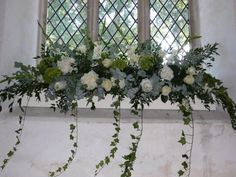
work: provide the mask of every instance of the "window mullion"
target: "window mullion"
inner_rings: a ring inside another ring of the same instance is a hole
[[[150,39],[150,0],[139,0],[138,3],[138,34],[139,42],[142,43]]]
[[[87,5],[88,5],[87,9],[88,31],[89,37],[90,37],[92,41],[96,41],[98,37],[98,29],[99,13],[99,0],[88,0]]]
[[[46,31],[47,19],[47,7],[48,1],[46,0],[41,0],[43,1],[39,1],[38,8],[39,6],[38,17],[38,22],[42,27],[44,31]],[[46,41],[45,34],[44,35],[42,29],[38,28],[37,41],[37,55],[40,55],[41,51],[41,46],[43,43],[44,45]]]
[[[191,37],[200,36],[200,22],[199,18],[200,20],[199,13],[199,3],[198,1],[200,0],[189,0],[189,13],[190,29],[190,35]],[[193,48],[200,47],[201,43],[201,40],[199,39],[195,39],[191,41],[191,47]]]

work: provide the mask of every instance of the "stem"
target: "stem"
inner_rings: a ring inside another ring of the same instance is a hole
[[[191,173],[192,158],[193,149],[194,141],[194,132],[195,134],[194,129],[194,119],[191,111],[191,118],[192,126],[191,124],[192,128],[192,132],[191,145],[190,149],[189,162],[189,170],[188,177],[190,177]]]

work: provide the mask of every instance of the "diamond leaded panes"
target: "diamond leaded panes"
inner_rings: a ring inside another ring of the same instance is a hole
[[[188,0],[151,0],[150,8],[151,30],[151,40],[157,44],[161,44],[162,48],[166,50],[175,49],[177,50],[180,49],[188,50],[188,45],[185,45],[188,39],[190,34],[189,29],[189,17]]]
[[[100,0],[99,17],[99,34],[100,38],[106,46],[106,43],[115,44],[116,44],[120,47],[121,51],[125,51],[125,47],[123,47],[127,44],[131,45],[137,43],[138,34],[137,19],[137,6],[138,0]]]
[[[74,48],[83,42],[84,37],[85,39],[85,35],[82,31],[86,29],[87,23],[87,10],[86,3],[87,5],[87,0],[48,0],[48,5],[47,30],[47,34],[53,42],[58,42],[63,44],[67,44],[72,47]]]

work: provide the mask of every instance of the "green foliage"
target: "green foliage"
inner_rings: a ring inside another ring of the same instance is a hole
[[[126,61],[122,59],[118,59],[114,60],[111,67],[115,69],[117,68],[121,70],[122,71],[128,66]]]
[[[146,71],[151,70],[154,65],[154,60],[153,56],[152,56],[146,55],[148,56],[141,56],[139,60],[139,64],[141,68],[142,69]]]
[[[47,68],[43,76],[44,81],[49,84],[56,78],[60,76],[61,76],[62,73],[61,72],[58,68]]]

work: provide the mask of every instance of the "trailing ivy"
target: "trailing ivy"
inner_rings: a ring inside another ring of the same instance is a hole
[[[191,171],[192,157],[194,138],[194,120],[192,114],[192,109],[189,102],[189,99],[183,99],[181,103],[179,105],[179,109],[182,113],[183,115],[183,119],[184,125],[191,129],[191,134],[186,134],[184,130],[182,130],[181,136],[178,142],[183,146],[188,145],[191,147],[183,154],[182,153],[182,158],[183,160],[181,164],[181,168],[178,172],[178,175],[181,176],[186,175],[184,176],[190,177]]]
[[[55,177],[59,176],[68,169],[71,164],[73,161],[77,153],[78,149],[78,122],[78,116],[77,103],[76,101],[72,103],[72,115],[74,118],[76,123],[74,124],[70,124],[70,133],[69,138],[73,146],[71,150],[70,151],[71,155],[68,157],[67,162],[63,164],[63,165],[59,167],[54,171],[50,171],[49,174],[50,177]]]
[[[116,153],[118,149],[118,145],[120,141],[119,139],[120,127],[120,123],[121,109],[120,105],[121,107],[122,96],[118,96],[118,99],[112,103],[111,107],[114,107],[113,114],[113,118],[114,116],[115,122],[113,124],[115,131],[115,132],[112,137],[112,140],[110,144],[111,149],[109,155],[106,155],[104,159],[99,162],[96,166],[96,168],[94,176],[97,176],[105,166],[106,165],[108,165],[111,161],[111,160],[115,158]]]
[[[141,109],[137,109],[137,105],[132,108],[135,108],[131,110],[131,113],[139,117],[140,119],[140,123],[139,125],[139,121],[134,122],[133,125],[134,130],[138,131],[137,132],[137,135],[132,134],[130,135],[132,140],[132,146],[129,147],[130,152],[126,155],[123,156],[123,158],[124,162],[121,164],[120,165],[122,172],[120,177],[130,177],[132,176],[132,172],[134,169],[134,163],[136,159],[137,149],[138,151],[139,143],[140,143],[143,132],[143,104],[141,104]]]
[[[15,154],[16,153],[21,142],[21,139],[22,135],[25,122],[26,116],[28,105],[30,98],[31,97],[28,97],[27,102],[25,108],[23,108],[21,104],[22,98],[19,98],[18,101],[17,101],[20,108],[23,113],[24,114],[19,116],[19,122],[18,120],[19,126],[19,128],[15,130],[16,136],[16,141],[14,145],[11,149],[7,154],[7,156],[3,161],[1,166],[0,167],[2,171],[7,165],[11,159]],[[14,103],[13,101],[11,104],[10,102],[9,108],[8,106],[10,112],[12,112],[13,107],[13,103]]]

